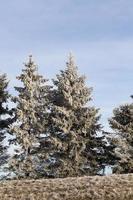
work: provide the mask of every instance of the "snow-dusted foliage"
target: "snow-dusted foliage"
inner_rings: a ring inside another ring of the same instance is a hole
[[[114,131],[116,135],[112,140],[116,147],[114,150],[114,154],[119,158],[113,170],[114,173],[133,173],[133,103],[129,104],[122,105],[114,110],[113,112],[113,116],[109,121],[111,127]]]
[[[57,78],[53,80],[54,88],[51,96],[52,104],[50,112],[49,125],[49,130],[53,143],[53,150],[50,155],[56,158],[56,162],[49,166],[50,169],[54,177],[80,176],[90,174],[88,175],[93,175],[98,173],[102,166],[101,164],[101,160],[103,152],[103,144],[102,137],[98,137],[97,134],[101,129],[101,125],[99,123],[99,118],[98,109],[89,105],[89,103],[91,100],[91,96],[92,88],[85,87],[85,76],[78,76],[78,70],[74,62],[72,55],[70,54],[65,71],[61,70],[59,75],[57,75]]]
[[[10,96],[7,89],[8,85],[8,83],[7,78],[5,74],[1,74],[3,75],[0,75],[0,166],[1,166],[7,162],[8,155],[7,154],[6,149],[7,149],[3,142],[6,136],[6,134],[9,130],[9,127],[10,125],[13,121],[13,109],[9,109],[8,104],[10,97]]]
[[[22,87],[15,87],[15,90],[18,92],[18,96],[13,98],[13,100],[16,104],[16,116],[17,120],[11,127],[11,131],[15,138],[14,143],[20,146],[16,153],[13,157],[10,162],[10,166],[14,172],[18,177],[36,177],[38,172],[38,165],[40,161],[39,156],[40,156],[39,151],[41,134],[46,133],[46,128],[48,115],[47,111],[48,107],[48,94],[49,86],[45,84],[48,81],[38,74],[37,66],[32,60],[32,56],[30,56],[28,61],[29,62],[25,64],[25,68],[21,71],[23,72],[16,78],[22,82]],[[44,157],[44,151],[43,154]]]

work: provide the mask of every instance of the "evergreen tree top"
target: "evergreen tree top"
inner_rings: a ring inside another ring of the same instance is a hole
[[[73,70],[77,71],[77,65],[76,67],[74,57],[71,52],[69,53],[68,62],[66,63],[67,67],[68,70]]]
[[[8,83],[7,79],[6,74],[2,74],[1,76],[0,74],[0,103],[5,102],[6,102],[8,97],[9,97],[8,91],[6,90],[8,85]]]
[[[8,88],[8,82],[6,74],[1,74],[0,77],[0,129],[7,128],[10,123],[12,123],[12,121],[10,117],[11,116],[13,115],[13,109],[9,109],[8,104],[8,102],[11,96],[8,91],[7,86]],[[3,119],[1,118],[3,115]],[[7,116],[8,115],[10,116]]]
[[[78,74],[78,69],[76,65],[75,64],[74,59],[71,53],[70,52],[68,61],[66,64],[66,68],[65,70],[61,70],[60,72],[61,73],[56,75],[57,78],[52,80],[54,81],[53,82],[56,87],[56,99],[60,96],[63,98],[60,98],[62,102],[65,102],[65,106],[66,105],[69,107],[73,107],[73,109],[77,108],[79,106],[84,106],[88,103],[87,102],[91,100],[91,96],[92,88],[88,88],[85,84],[85,79],[87,78],[83,75]],[[57,94],[58,92],[58,96]],[[58,106],[58,103],[57,104]]]
[[[24,81],[26,77],[30,77],[28,78],[31,79],[35,81],[36,77],[37,79],[41,76],[38,76],[38,69],[37,65],[33,60],[33,59],[32,55],[29,55],[28,61],[25,63],[24,64],[25,68],[21,70],[23,71],[22,72],[21,75],[16,77],[17,79],[22,81],[23,82]]]
[[[31,91],[32,87],[39,87],[39,85],[44,85],[42,84],[49,80],[46,79],[42,77],[44,76],[40,75],[39,75],[38,71],[38,67],[36,63],[33,60],[33,56],[31,55],[30,54],[28,60],[25,64],[24,62],[24,69],[23,67],[22,72],[19,76],[15,77],[22,82],[24,87],[23,89],[25,88],[26,90],[26,88]],[[23,88],[21,87],[15,87],[16,90],[19,91]]]
[[[26,62],[25,65],[26,67],[34,71],[33,72],[35,71],[38,72],[38,66],[34,60],[32,55],[29,55],[28,60],[27,64]]]
[[[31,55],[29,55],[28,62],[26,63],[25,64],[26,67],[31,68],[35,68],[33,69],[38,70],[38,68],[34,61],[33,60],[33,56]]]
[[[129,131],[129,127],[131,127],[132,130],[133,124],[133,104],[131,103],[132,104],[128,104],[122,105],[117,108],[115,108],[113,112],[114,116],[110,119],[109,118],[109,122],[111,127],[112,128],[117,131],[121,133],[121,132],[125,132]]]

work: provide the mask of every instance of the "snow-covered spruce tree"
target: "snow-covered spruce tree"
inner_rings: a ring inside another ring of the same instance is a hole
[[[118,157],[118,160],[113,170],[113,173],[133,173],[133,103],[128,104],[122,105],[115,109],[114,109],[112,118],[110,119],[109,120],[110,127],[112,128],[115,134],[115,137],[112,137],[112,140],[116,147],[114,150],[114,154]]]
[[[103,147],[104,145],[102,141],[103,137],[98,137],[97,134],[101,129],[101,125],[99,123],[99,117],[98,113],[99,109],[86,105],[91,101],[91,96],[92,88],[85,87],[85,77],[78,75],[77,67],[75,65],[72,55],[70,54],[66,69],[59,74],[61,75],[57,75],[57,79],[53,81],[55,87],[53,91],[52,98],[53,102],[51,109],[50,117],[49,122],[49,131],[51,135],[54,145],[53,152],[51,152],[51,158],[53,161],[49,167],[54,177],[66,177],[71,176],[92,175],[97,174],[103,167],[101,162],[103,151]]]
[[[12,135],[16,138],[12,141],[20,147],[17,149],[15,154],[11,160],[10,167],[16,175],[16,177],[21,178],[39,178],[40,174],[45,174],[44,169],[41,168],[41,165],[45,158],[45,150],[44,152],[45,147],[41,145],[42,140],[44,143],[43,136],[46,132],[47,123],[48,115],[47,108],[48,110],[48,92],[50,88],[48,85],[46,85],[47,80],[42,77],[43,76],[38,75],[38,71],[37,66],[32,60],[32,56],[30,56],[28,63],[25,64],[25,68],[22,71],[21,75],[16,78],[22,82],[22,87],[15,87],[15,90],[19,93],[18,96],[13,98],[13,100],[16,104],[16,114],[17,120],[15,124],[11,128]],[[42,154],[40,147],[43,148],[43,161],[41,160]],[[45,137],[46,139],[46,134]]]
[[[8,159],[7,151],[6,153],[7,148],[8,147],[4,146],[3,142],[6,136],[6,132],[7,134],[9,130],[9,124],[10,126],[13,121],[13,109],[9,109],[8,105],[10,97],[8,90],[7,91],[8,83],[7,78],[5,74],[1,74],[3,75],[0,75],[0,166],[1,166],[7,162],[7,157]]]

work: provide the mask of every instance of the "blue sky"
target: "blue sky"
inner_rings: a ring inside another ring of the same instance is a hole
[[[34,58],[38,65],[40,73],[49,78],[53,78],[59,71],[59,70],[64,68],[68,53],[72,51],[75,56],[76,62],[80,73],[86,75],[87,79],[87,85],[94,88],[93,94],[94,104],[101,109],[103,126],[108,129],[107,118],[111,116],[113,108],[123,103],[131,102],[130,95],[133,94],[132,88],[133,78],[133,0],[25,0],[21,1],[15,0],[5,0],[0,2],[0,72],[6,72],[11,80],[10,85],[10,89],[13,90],[13,86],[16,82],[15,78],[20,72],[24,62],[27,60],[27,56],[32,53]]]

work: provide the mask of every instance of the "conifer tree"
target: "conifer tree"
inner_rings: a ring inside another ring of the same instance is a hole
[[[118,160],[114,167],[113,172],[114,173],[133,173],[133,103],[129,104],[127,104],[119,106],[119,107],[114,109],[112,118],[110,119],[109,120],[110,127],[112,128],[115,134],[115,137],[112,138],[113,143],[117,146],[116,147],[114,150],[114,154],[118,157]]]
[[[8,83],[7,78],[5,74],[1,74],[3,75],[0,75],[0,166],[5,163],[8,157],[7,152],[6,153],[7,148],[8,147],[4,146],[3,142],[6,136],[6,132],[7,134],[9,130],[9,126],[13,121],[13,116],[12,118],[13,113],[13,109],[9,109],[8,103],[9,103],[10,96],[8,90],[7,91]]]
[[[106,167],[110,167],[111,169],[114,168],[114,167],[120,159],[118,155],[115,152],[115,150],[117,147],[116,139],[114,133],[108,132],[103,131],[103,135],[104,135],[106,141],[104,145],[104,152],[102,162],[103,167],[104,165],[103,170],[103,175],[105,175],[106,171],[105,172]]]
[[[16,103],[16,112],[17,120],[15,124],[11,127],[11,131],[15,138],[14,143],[18,145],[19,147],[16,152],[11,161],[10,165],[12,170],[13,170],[17,177],[22,178],[38,178],[40,163],[40,159],[41,153],[39,154],[40,143],[41,135],[46,134],[47,120],[48,116],[47,110],[48,106],[48,94],[49,86],[45,84],[48,81],[38,74],[37,66],[32,60],[32,56],[30,56],[28,63],[25,64],[25,67],[22,71],[21,75],[16,78],[22,82],[22,87],[15,87],[15,90],[19,93],[17,97],[14,97],[13,101]],[[43,156],[44,159],[44,153]]]
[[[102,155],[104,145],[102,141],[103,137],[98,137],[97,133],[101,130],[101,126],[99,123],[99,117],[98,111],[100,110],[86,104],[91,101],[91,95],[92,89],[85,86],[85,76],[79,76],[77,68],[75,65],[72,55],[70,54],[66,69],[61,71],[59,75],[57,75],[57,79],[53,81],[55,88],[52,94],[52,103],[49,122],[49,131],[51,135],[53,143],[53,152],[51,152],[51,158],[53,161],[49,168],[54,177],[80,176],[81,175],[93,175],[98,173],[102,168]]]

